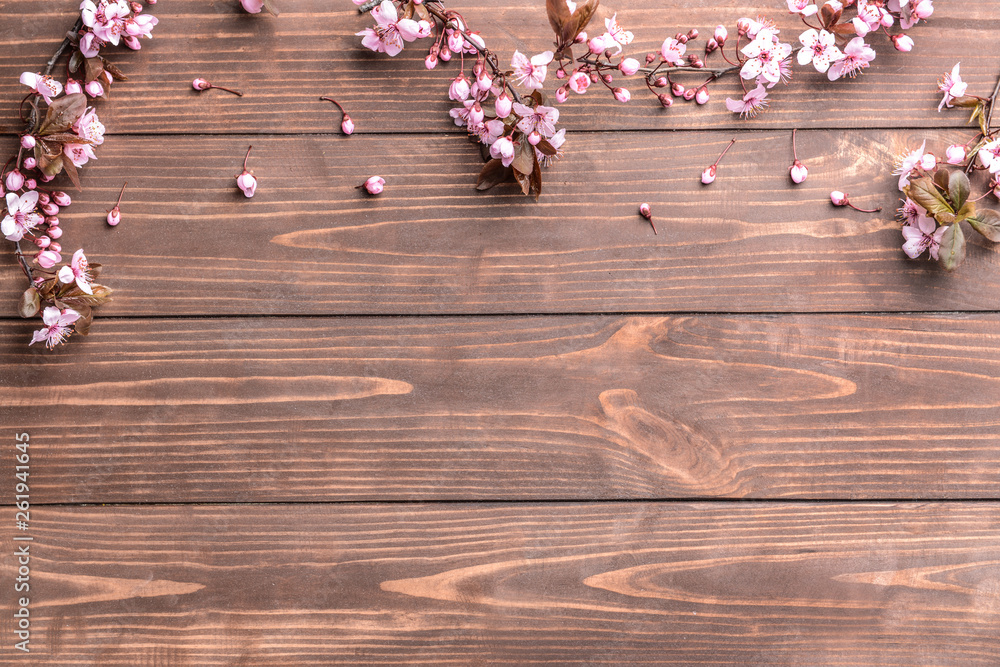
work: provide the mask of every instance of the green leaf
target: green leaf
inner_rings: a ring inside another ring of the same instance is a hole
[[[989,240],[993,242],[1000,242],[1000,214],[993,210],[989,209],[984,209],[978,212],[976,216],[968,218],[968,221],[975,230]]]
[[[45,118],[39,130],[38,134],[42,136],[65,132],[79,119],[86,110],[87,98],[83,93],[74,93],[54,100],[48,108]]]
[[[960,265],[965,258],[966,251],[964,234],[960,224],[956,223],[948,226],[941,238],[939,253],[939,264],[947,271],[953,271]]]
[[[925,176],[911,181],[904,189],[904,193],[915,202],[926,209],[932,216],[936,217],[944,212],[954,214],[954,210],[938,190],[931,178]]]
[[[961,210],[968,198],[970,191],[970,184],[968,176],[962,171],[957,170],[950,173],[948,183],[948,191],[952,206],[956,210]]]

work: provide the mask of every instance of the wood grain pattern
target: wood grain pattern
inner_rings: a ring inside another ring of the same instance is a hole
[[[868,316],[805,316],[386,318],[101,321],[99,331],[54,354],[27,347],[29,323],[0,323],[4,383],[0,387],[0,422],[30,433],[33,453],[32,499],[46,503],[402,500],[684,498],[994,498],[1000,481],[997,444],[1000,440],[1000,316]],[[0,468],[2,483],[13,487],[12,468]]]
[[[798,149],[814,173],[803,186],[793,187],[788,178],[790,134],[786,132],[742,133],[713,186],[700,184],[700,169],[713,161],[729,137],[711,133],[636,135],[573,134],[566,144],[572,154],[547,171],[545,190],[539,205],[509,185],[481,194],[471,188],[481,161],[477,149],[461,137],[216,137],[112,138],[102,146],[101,159],[86,167],[82,192],[63,216],[67,252],[83,245],[91,260],[109,266],[103,279],[117,291],[116,301],[102,310],[104,315],[536,313],[554,312],[995,310],[1000,308],[1000,263],[995,245],[970,231],[968,258],[960,271],[948,276],[933,262],[906,259],[894,210],[900,201],[890,166],[896,154],[930,136],[929,147],[966,139],[961,132],[855,132],[847,135],[821,131],[801,133]],[[260,187],[252,202],[243,198],[233,181],[249,142]],[[14,302],[22,288],[12,256],[3,254],[0,302]],[[884,213],[871,215],[829,205],[831,189],[845,190],[860,203],[884,206]],[[131,184],[122,207],[124,223],[112,230],[102,221],[125,179]],[[361,195],[354,187],[374,172],[387,178],[387,191],[377,199]],[[655,236],[636,212],[640,201],[649,201],[661,233]]]
[[[448,116],[447,86],[458,66],[427,72],[420,51],[411,47],[394,59],[364,51],[355,33],[370,24],[347,0],[286,0],[279,20],[245,15],[235,0],[170,0],[153,8],[163,22],[154,30],[154,40],[138,53],[113,51],[113,61],[123,66],[132,81],[115,89],[115,101],[100,110],[111,131],[131,133],[271,133],[336,131],[340,120],[329,103],[318,101],[321,95],[335,95],[348,106],[360,133],[447,131],[453,127]],[[753,122],[743,122],[725,109],[723,98],[741,91],[735,78],[716,85],[707,108],[681,103],[666,112],[635,83],[630,85],[637,100],[620,106],[608,95],[590,93],[564,105],[562,121],[570,130],[627,129],[754,128],[962,127],[965,113],[937,114],[937,78],[959,61],[971,92],[988,96],[997,77],[996,55],[987,46],[1000,27],[1000,0],[938,3],[931,21],[910,31],[917,44],[913,54],[900,54],[878,39],[879,56],[868,73],[854,81],[830,84],[822,74],[797,67],[793,87],[774,91],[772,109]],[[40,68],[73,21],[77,3],[30,0],[0,2],[0,120],[4,132],[17,131],[16,104],[23,94],[17,78],[24,69]],[[763,12],[777,21],[786,40],[797,46],[802,24],[787,13],[786,2],[775,0],[750,4],[736,0],[691,0],[681,3],[634,0],[605,3],[597,22],[616,8],[620,21],[637,35],[631,51],[640,56],[659,47],[665,37],[694,26],[706,32],[722,21],[732,28],[739,17]],[[516,49],[533,54],[551,47],[552,38],[541,1],[458,0],[448,5],[463,12],[505,59]],[[189,83],[197,76],[245,90],[242,100],[224,93],[195,94]]]
[[[32,583],[36,659],[61,664],[140,665],[502,664],[847,665],[995,665],[1000,645],[995,628],[1000,620],[1000,505],[993,503],[902,505],[880,504],[636,504],[330,506],[326,505],[38,508],[32,548],[39,565]],[[14,557],[5,552],[0,567],[9,573]],[[10,637],[11,618],[5,613],[0,629]],[[0,531],[9,545],[12,531],[5,522]]]

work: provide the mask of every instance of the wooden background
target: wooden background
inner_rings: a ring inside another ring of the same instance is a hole
[[[959,60],[971,93],[989,94],[1000,68],[993,42],[1000,27],[1000,0],[938,1],[932,21],[912,30],[917,50],[900,55],[881,42],[872,71],[836,85],[802,69],[761,118],[742,122],[723,108],[736,83],[717,83],[709,105],[661,108],[639,91],[627,107],[593,92],[563,105],[567,156],[548,172],[538,204],[505,187],[477,194],[478,153],[447,118],[449,66],[428,73],[417,48],[391,59],[362,50],[354,33],[369,23],[345,0],[283,0],[279,19],[243,14],[235,0],[168,0],[154,7],[161,22],[141,52],[113,56],[131,77],[99,111],[110,133],[63,218],[67,251],[83,245],[117,295],[86,337],[52,353],[26,346],[34,323],[0,317],[0,471],[3,664],[188,665],[427,664],[1000,665],[1000,254],[975,235],[965,265],[953,276],[902,254],[891,161],[926,138],[934,151],[970,137],[964,112],[937,113],[936,78]],[[0,148],[15,146],[19,72],[40,69],[74,19],[75,1],[0,0]],[[780,2],[634,0],[614,6],[641,54],[677,31],[767,13],[793,38],[799,30]],[[14,434],[31,436],[32,654],[13,651]],[[500,53],[542,51],[551,43],[541,0],[452,2]],[[10,254],[0,256],[0,300],[10,312],[23,283]],[[232,182],[249,143],[260,190],[247,201]],[[787,178],[792,127],[811,178],[795,188]],[[887,211],[873,216],[828,205],[832,188]],[[699,173],[734,136],[737,142],[710,188],[700,185]],[[343,100],[358,126],[354,137],[339,135],[339,116],[321,94]],[[244,90],[244,98],[189,88],[195,75]],[[353,187],[376,172],[388,181],[381,198],[363,198]],[[129,181],[118,228],[102,222],[124,179]],[[641,201],[651,202],[660,235],[635,213]]]

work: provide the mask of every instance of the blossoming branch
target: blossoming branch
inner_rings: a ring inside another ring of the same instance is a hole
[[[35,332],[30,343],[43,342],[50,349],[63,342],[72,332],[87,335],[95,308],[109,301],[112,290],[94,282],[101,272],[101,264],[89,263],[82,248],[75,251],[69,264],[57,267],[63,260],[61,242],[63,233],[58,214],[72,203],[68,193],[43,187],[62,173],[79,190],[78,169],[97,157],[94,148],[103,144],[105,128],[91,102],[108,99],[113,82],[127,80],[123,73],[100,55],[105,47],[122,45],[135,51],[141,48],[140,38],[149,38],[159,20],[144,12],[142,3],[123,0],[84,0],[80,6],[80,17],[41,73],[23,72],[19,81],[30,89],[20,105],[21,119],[25,124],[17,154],[8,159],[0,171],[0,194],[4,194],[5,214],[0,225],[0,232],[14,244],[16,257],[29,283],[19,302],[19,314],[26,319],[40,315],[44,326]],[[68,51],[65,84],[52,75],[58,62]],[[118,204],[108,216],[108,224],[118,224]],[[20,244],[30,241],[38,250],[27,254]]]
[[[582,95],[593,89],[603,89],[620,103],[630,103],[632,80],[655,96],[662,108],[673,106],[675,100],[707,104],[711,98],[709,86],[724,76],[737,74],[744,95],[725,99],[726,108],[742,117],[752,117],[768,106],[772,88],[791,79],[793,61],[825,73],[831,81],[857,76],[876,58],[876,50],[866,41],[881,35],[898,51],[911,51],[915,42],[905,31],[933,15],[933,0],[828,0],[820,4],[810,0],[786,0],[788,11],[799,17],[806,28],[798,37],[798,49],[783,40],[775,23],[763,17],[738,19],[733,28],[734,40],[726,26],[719,24],[699,49],[693,48],[701,33],[695,27],[665,38],[658,53],[628,55],[625,51],[635,37],[617,21],[617,14],[604,20],[604,30],[587,35],[599,1],[545,0],[548,19],[555,36],[553,49],[530,56],[514,51],[508,68],[502,67],[500,58],[458,12],[446,9],[441,0],[353,0],[361,12],[369,11],[376,24],[358,33],[365,48],[395,56],[402,52],[407,42],[430,39],[424,65],[429,69],[457,58],[461,69],[448,88],[448,97],[461,105],[451,110],[451,117],[488,151],[488,159],[476,185],[482,191],[507,180],[517,180],[525,194],[541,193],[541,169],[562,156],[566,130],[556,129],[561,110],[547,104],[543,90],[552,68],[559,83],[554,92],[555,103],[562,104],[573,94]],[[466,76],[466,58],[472,65]]]

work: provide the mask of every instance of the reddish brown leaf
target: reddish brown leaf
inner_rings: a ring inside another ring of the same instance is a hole
[[[549,23],[557,37],[561,37],[565,26],[570,22],[571,16],[568,6],[564,0],[546,0],[546,7]]]
[[[515,169],[514,174],[517,181],[521,188],[523,194],[528,195],[531,191],[531,178],[530,174],[523,173]]]
[[[104,62],[102,58],[98,56],[85,59],[85,78],[87,82],[97,80],[104,71]]]
[[[535,159],[535,154],[534,149],[526,140],[522,139],[518,147],[513,161],[510,166],[516,171],[526,175],[531,174],[533,168],[532,166]]]
[[[61,157],[62,168],[66,173],[74,187],[78,191],[82,190],[77,168],[70,159],[62,159]]]
[[[64,132],[68,130],[80,117],[85,112],[87,104],[86,96],[82,93],[74,93],[54,100],[48,108],[45,118],[39,130],[38,134],[42,136]]]
[[[501,160],[497,159],[491,159],[483,168],[478,178],[477,182],[476,189],[482,191],[488,190],[498,184],[509,180],[512,172],[511,167],[504,167]]]
[[[543,138],[536,146],[537,149],[545,155],[550,156],[555,156],[558,151],[547,139]]]

